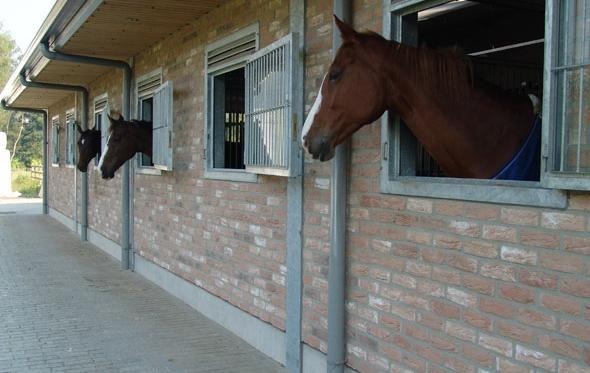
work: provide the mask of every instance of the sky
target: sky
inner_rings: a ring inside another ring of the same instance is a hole
[[[3,30],[8,31],[15,41],[20,49],[20,54],[24,53],[48,14],[56,0],[0,0],[0,21]]]

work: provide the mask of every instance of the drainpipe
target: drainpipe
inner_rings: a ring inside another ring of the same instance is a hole
[[[131,67],[127,62],[118,60],[113,60],[95,57],[75,55],[50,50],[47,40],[40,43],[39,48],[43,56],[51,60],[58,60],[77,63],[119,68],[123,70],[124,75],[123,82],[123,91],[122,114],[128,121],[130,117],[131,77]],[[121,244],[122,251],[121,256],[121,265],[124,270],[130,269],[130,200],[129,196],[130,188],[130,171],[129,160],[123,165],[122,176],[122,204],[121,219],[122,223]]]
[[[37,113],[43,115],[43,174],[42,186],[43,192],[42,198],[43,210],[43,214],[48,214],[48,143],[47,138],[48,116],[46,110],[30,108],[7,106],[6,99],[2,99],[0,103],[3,109],[9,111],[15,111]]]
[[[82,128],[87,129],[88,90],[82,86],[40,82],[36,82],[28,80],[26,78],[24,70],[20,72],[19,77],[20,82],[23,86],[28,87],[46,89],[61,90],[77,92],[81,92],[83,97],[82,104],[82,111],[81,124]],[[87,193],[87,173],[83,173],[82,182],[82,216],[80,236],[82,241],[87,241]],[[86,184],[86,190],[84,187]],[[45,148],[47,148],[46,144]]]
[[[349,141],[336,147],[332,162],[331,183],[330,250],[328,284],[328,340],[327,373],[343,372],[346,358],[345,340],[345,287],[346,281],[345,277],[346,265],[345,256],[346,250],[346,203],[348,162],[349,154]],[[333,13],[347,23],[351,23],[351,0],[333,0]],[[341,37],[337,28],[333,25],[332,52],[334,56],[342,43]]]

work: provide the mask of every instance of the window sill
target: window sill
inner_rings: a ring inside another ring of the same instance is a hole
[[[52,163],[51,166],[54,167],[59,168],[60,167],[59,163]]]
[[[76,166],[73,164],[66,164],[65,167],[68,168],[72,169]]]
[[[162,171],[153,167],[137,166],[135,169],[135,173],[138,174],[147,175],[158,176],[162,175]]]
[[[204,177],[208,179],[224,180],[228,181],[241,182],[248,182],[255,183],[258,179],[258,175],[241,170],[229,170],[231,169],[224,170],[217,169],[213,170],[206,170],[204,173]]]
[[[500,181],[469,179],[418,177],[399,177],[390,181],[385,175],[381,175],[380,189],[381,193],[425,197],[449,199],[467,201],[508,204],[539,207],[560,208],[565,208],[567,204],[567,196],[566,192],[559,190],[542,188],[538,182]]]

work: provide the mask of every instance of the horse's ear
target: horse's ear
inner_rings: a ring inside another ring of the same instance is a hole
[[[76,125],[76,126],[79,133],[82,134],[85,132],[85,130],[84,132],[79,124]]]
[[[344,41],[353,42],[357,41],[358,39],[358,33],[350,26],[341,20],[335,15],[333,15],[336,25],[338,28]]]

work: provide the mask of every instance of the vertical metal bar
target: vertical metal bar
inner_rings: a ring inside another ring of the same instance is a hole
[[[576,166],[576,172],[580,172],[581,166],[581,158],[582,136],[582,126],[584,105],[584,97],[583,93],[584,87],[584,67],[579,67],[580,77],[579,85],[578,122],[578,139],[577,143]],[[586,5],[587,1],[582,1],[583,6],[583,10],[581,13],[580,20],[582,23],[582,35],[580,59],[579,63],[584,63],[585,58],[586,42]]]

